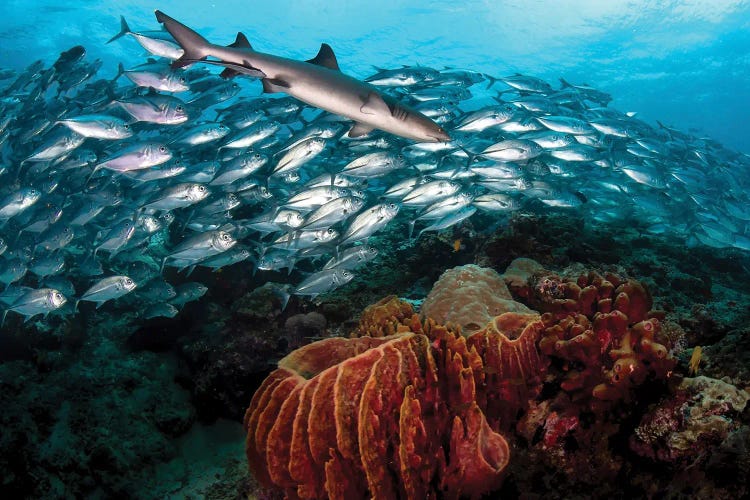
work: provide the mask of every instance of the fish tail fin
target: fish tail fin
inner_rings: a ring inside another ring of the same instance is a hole
[[[118,33],[105,43],[107,44],[112,42],[118,39],[131,32],[131,30],[128,25],[124,17],[121,14],[120,19],[121,29],[119,33]]]
[[[281,301],[281,311],[283,312],[287,306],[291,295],[290,293],[283,289],[279,289],[279,297]]]
[[[117,80],[125,73],[125,69],[123,63],[119,61],[118,66],[118,70],[115,76],[111,81],[111,82],[115,82]]]
[[[485,89],[489,89],[493,87],[499,80],[499,79],[483,72],[483,76],[487,79],[488,83]]]
[[[184,51],[183,55],[171,64],[173,69],[181,68],[199,60],[205,59],[209,54],[211,44],[198,33],[160,11],[156,9],[155,13],[157,21],[163,24],[166,29],[174,38]]]
[[[408,239],[412,241],[416,220],[413,220],[408,223],[409,232],[408,233]]]
[[[77,311],[79,302],[80,302],[80,299],[76,299],[75,303],[74,304],[74,315]]]
[[[162,259],[160,267],[160,274],[163,273],[164,268],[167,260],[168,258],[168,256],[166,256]]]
[[[563,78],[561,77],[560,76],[559,80],[561,84],[561,89],[572,87],[572,85]]]

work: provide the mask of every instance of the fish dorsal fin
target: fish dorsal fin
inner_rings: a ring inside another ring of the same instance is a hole
[[[246,36],[242,33],[238,31],[235,41],[228,47],[239,48],[243,48],[252,49],[251,45]]]
[[[306,61],[311,64],[322,66],[332,70],[340,71],[336,57],[331,47],[327,43],[322,43],[318,53],[314,58]]]

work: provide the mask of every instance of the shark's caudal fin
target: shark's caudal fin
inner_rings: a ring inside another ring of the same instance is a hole
[[[211,45],[208,41],[199,34],[191,29],[160,11],[156,9],[155,13],[157,21],[163,24],[166,29],[173,37],[184,51],[183,55],[172,63],[172,68],[175,69],[183,67],[205,58]]]

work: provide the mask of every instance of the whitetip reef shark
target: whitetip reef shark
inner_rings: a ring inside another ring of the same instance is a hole
[[[316,57],[307,61],[299,61],[254,51],[243,33],[238,33],[235,42],[227,47],[212,44],[195,31],[157,10],[156,18],[174,38],[184,51],[183,55],[172,63],[173,68],[183,67],[199,61],[226,67],[222,76],[229,77],[242,74],[260,78],[266,93],[284,92],[310,105],[350,119],[355,122],[348,135],[352,137],[359,137],[377,129],[420,142],[439,142],[452,140],[447,132],[428,117],[382,93],[374,86],[344,74],[340,70],[334,53],[330,46],[323,42]],[[219,60],[205,60],[209,56]]]

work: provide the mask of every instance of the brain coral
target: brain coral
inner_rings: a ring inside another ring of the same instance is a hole
[[[471,341],[435,323],[414,324],[413,331],[377,338],[331,338],[305,346],[282,360],[256,393],[244,418],[247,435],[246,449],[251,469],[265,486],[281,488],[289,498],[396,498],[475,497],[498,488],[509,460],[509,446],[498,430],[500,413],[514,414],[530,394],[538,392],[538,384],[544,369],[535,348],[541,325],[536,315],[521,316],[509,313],[496,320],[481,340]],[[494,379],[517,381],[509,385],[492,383]],[[507,327],[514,339],[510,339],[498,330]],[[493,410],[493,418],[488,422],[487,409]]]
[[[495,270],[470,264],[446,270],[435,284],[422,305],[421,314],[424,319],[429,318],[440,324],[452,324],[460,326],[466,336],[480,329],[495,317],[506,312],[532,313],[534,312],[521,303],[514,301],[502,277]]]

